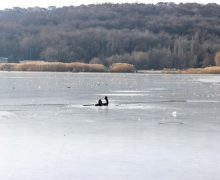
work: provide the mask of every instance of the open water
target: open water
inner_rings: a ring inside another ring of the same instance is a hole
[[[0,180],[120,180],[220,180],[220,75],[172,75],[150,74],[61,73],[46,73],[0,72]],[[96,103],[100,99],[107,95],[111,104],[107,107],[82,106]]]

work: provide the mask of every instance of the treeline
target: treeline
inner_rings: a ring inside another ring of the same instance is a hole
[[[109,67],[113,63],[127,63],[134,64],[137,69],[187,68],[192,67],[203,67],[210,66],[215,64],[214,59],[216,52],[220,50],[220,5],[214,4],[203,5],[194,3],[187,4],[159,3],[155,5],[137,4],[108,4],[58,8],[54,7],[44,8],[32,8],[24,9],[20,8],[8,9],[0,11],[0,57],[5,57],[9,58],[10,62],[17,62],[21,60],[41,60],[63,62],[79,62],[95,64],[99,63]]]

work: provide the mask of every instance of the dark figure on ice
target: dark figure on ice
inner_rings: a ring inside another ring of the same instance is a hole
[[[109,103],[108,98],[106,95],[105,98],[106,102],[102,104],[104,105],[102,106],[108,106]]]
[[[99,99],[97,104],[94,105],[96,106],[102,106],[103,104],[101,99]]]
[[[106,102],[104,103],[103,104],[101,99],[100,98],[97,104],[94,105],[97,106],[108,106],[109,103],[108,98],[106,95],[105,98]]]

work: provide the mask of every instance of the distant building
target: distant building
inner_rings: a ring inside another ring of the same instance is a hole
[[[8,63],[8,58],[6,57],[0,57],[0,63]]]

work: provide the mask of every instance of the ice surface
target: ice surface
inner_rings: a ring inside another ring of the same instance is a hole
[[[198,78],[198,81],[206,83],[220,83],[220,76],[216,75],[211,76]]]
[[[112,92],[123,93],[146,93],[147,92],[148,94],[149,91],[144,91],[130,90],[117,90]]]
[[[214,78],[218,80],[220,76],[186,75],[123,74],[67,73],[25,73],[5,72],[0,74],[0,179],[5,180],[87,180],[143,180],[147,179],[154,180],[220,180],[220,174],[220,110],[220,91],[218,83],[212,83]],[[110,103],[108,107],[82,106],[86,104],[95,104],[99,98],[103,99],[105,95],[109,96]],[[203,82],[207,78],[210,82]]]
[[[131,110],[140,109],[144,110],[151,109],[156,109],[161,108],[161,107],[153,105],[141,104],[111,104],[108,106],[103,106],[99,107],[98,105],[98,107],[93,105],[68,105],[69,108],[80,108],[95,109],[95,110],[99,109],[118,110],[123,110],[121,109],[127,110]]]
[[[0,111],[0,119],[4,118],[8,118],[13,115],[13,113],[9,111]]]
[[[104,94],[96,94],[99,96],[144,96],[148,94],[136,93],[106,93]]]
[[[175,111],[172,112],[173,117],[177,118],[175,117],[177,117],[177,112]]]
[[[203,99],[199,100],[200,99],[195,100],[191,99],[192,100],[187,100],[187,102],[192,103],[220,103],[220,101],[216,100],[201,100]]]

